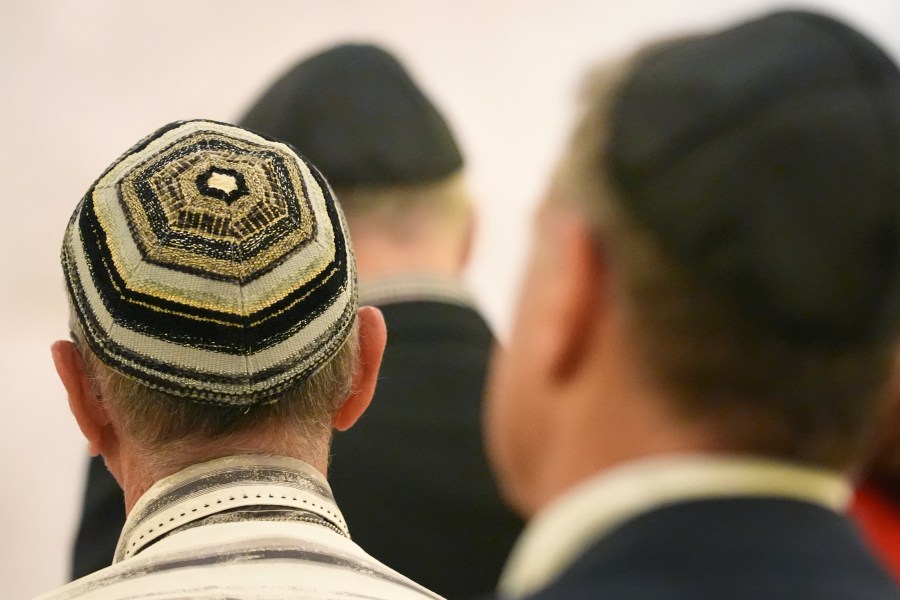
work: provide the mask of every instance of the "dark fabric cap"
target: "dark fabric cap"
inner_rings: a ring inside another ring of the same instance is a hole
[[[789,339],[812,344],[851,343],[890,334],[898,314],[898,268],[900,264],[900,75],[895,64],[875,45],[853,29],[825,16],[800,12],[780,12],[713,35],[688,38],[651,50],[640,58],[621,90],[613,109],[608,165],[626,206],[703,280],[729,295]]]
[[[369,45],[340,45],[315,55],[292,68],[269,88],[240,121],[241,126],[281,139],[293,145],[314,162],[332,185],[383,184],[426,182],[449,175],[462,167],[462,157],[447,123],[394,57],[382,49]]]

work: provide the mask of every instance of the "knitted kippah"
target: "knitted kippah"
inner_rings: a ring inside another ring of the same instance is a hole
[[[884,52],[858,32],[832,18],[805,12],[780,12],[710,35],[691,37],[655,48],[640,57],[619,92],[611,117],[611,138],[607,153],[609,168],[624,205],[697,275],[789,339],[826,347],[891,335],[900,310],[900,72]]]
[[[355,267],[343,216],[328,185],[316,168],[286,145],[230,125],[198,120],[170,124],[150,135],[117,159],[88,190],[69,222],[61,252],[70,303],[89,346],[106,365],[150,387],[172,395],[224,405],[260,404],[305,380],[338,351],[353,325],[357,308]]]
[[[366,44],[344,44],[327,49],[297,64],[269,87],[240,121],[241,126],[284,140],[300,148],[321,170],[333,186],[386,185],[409,183],[424,183],[445,177],[459,170],[463,164],[461,153],[446,121],[396,58],[382,48]]]

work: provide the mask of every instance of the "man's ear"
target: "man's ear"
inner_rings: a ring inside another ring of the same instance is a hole
[[[378,375],[387,337],[385,321],[380,310],[370,306],[363,306],[358,311],[359,337],[359,360],[351,393],[334,415],[332,421],[333,427],[341,432],[351,428],[370,405],[376,386]]]
[[[545,342],[549,360],[550,376],[559,379],[564,379],[576,372],[588,356],[593,336],[601,332],[608,298],[603,293],[609,289],[609,268],[587,222],[575,213],[559,213],[548,217],[555,221],[550,226],[548,255],[544,257],[546,296],[544,308],[551,317],[552,326],[545,333]]]
[[[59,340],[51,345],[51,352],[57,372],[67,392],[69,407],[80,429],[87,440],[90,456],[100,455],[104,448],[104,432],[109,430],[110,419],[90,379],[87,375],[81,355],[72,342]]]

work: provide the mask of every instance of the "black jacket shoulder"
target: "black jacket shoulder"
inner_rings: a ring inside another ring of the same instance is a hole
[[[601,598],[623,600],[899,600],[900,594],[890,578],[867,550],[854,525],[848,518],[812,504],[785,500],[731,499],[690,502],[674,505],[639,516],[593,544],[552,583],[528,600],[583,600]]]
[[[482,317],[469,307],[439,302],[406,302],[381,306],[388,327],[388,342],[373,403],[353,429],[335,436],[329,479],[354,540],[373,556],[421,584],[449,598],[469,598],[492,591],[522,523],[504,505],[494,485],[483,448],[481,429],[481,404],[487,364],[494,338]]]

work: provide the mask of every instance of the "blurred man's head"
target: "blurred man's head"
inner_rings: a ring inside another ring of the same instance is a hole
[[[599,70],[585,94],[585,109],[535,224],[535,241],[508,354],[497,358],[489,390],[488,435],[493,457],[508,496],[523,512],[531,513],[561,491],[599,470],[636,458],[681,452],[740,452],[841,469],[857,454],[889,370],[897,323],[900,249],[900,81],[896,66],[873,44],[840,23],[811,14],[781,13],[715,34],[688,38],[648,48],[615,67]]]
[[[241,120],[242,126],[281,139],[300,149],[326,176],[344,207],[358,254],[360,276],[365,278],[405,271],[435,271],[456,275],[464,265],[469,251],[472,223],[470,200],[462,174],[463,160],[449,125],[395,57],[380,48],[359,43],[335,46],[300,62],[269,87]]]
[[[168,473],[195,462],[239,452],[274,453],[305,459],[324,471],[331,427],[347,428],[365,408],[371,395],[384,341],[383,322],[375,308],[357,309],[356,273],[343,216],[322,175],[287,146],[229,125],[204,120],[170,124],[135,145],[104,172],[77,207],[67,229],[62,250],[74,342],[56,342],[53,355],[74,413],[94,453],[101,453],[121,484],[140,469],[144,478]]]

